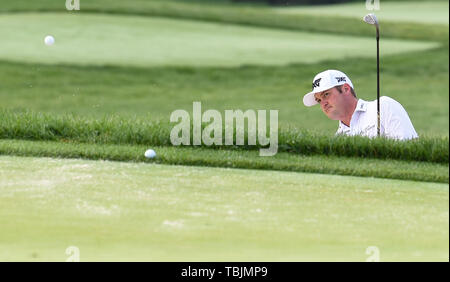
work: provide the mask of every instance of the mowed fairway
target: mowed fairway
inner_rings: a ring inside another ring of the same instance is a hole
[[[153,66],[228,66],[251,65],[283,65],[291,63],[314,63],[328,59],[356,57],[375,57],[374,39],[340,35],[311,33],[238,26],[229,24],[207,23],[195,21],[131,16],[97,15],[78,15],[50,13],[32,14],[22,14],[0,15],[2,45],[0,59],[30,63],[90,65]],[[427,49],[440,46],[432,42],[406,41],[393,39],[386,39],[381,42],[381,55],[387,55]],[[55,45],[50,47],[43,44],[43,39],[49,33],[57,39]]]
[[[68,257],[64,252],[69,245],[79,247],[81,261],[112,260],[151,260],[162,261],[185,260],[243,261],[340,260],[365,261],[367,246],[379,247],[381,261],[412,260],[448,260],[449,241],[448,184],[443,184],[298,173],[142,164],[96,161],[1,156],[0,161],[0,249],[0,260],[65,261]]]
[[[449,24],[449,1],[408,1],[388,2],[380,1],[380,9],[373,11],[381,21],[410,22],[433,24]],[[360,2],[358,3],[350,3],[330,5],[326,5],[299,7],[293,7],[273,8],[277,12],[287,14],[302,14],[322,16],[358,17],[362,18],[368,11],[365,5]]]

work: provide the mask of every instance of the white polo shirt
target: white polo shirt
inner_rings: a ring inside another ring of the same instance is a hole
[[[403,140],[417,138],[418,136],[406,111],[400,103],[391,98],[383,95],[380,99],[380,135],[389,138]],[[351,119],[349,127],[340,121],[339,122],[339,127],[336,134],[342,134],[351,136],[358,135],[369,137],[377,137],[377,101],[375,100],[370,102],[359,99],[356,107]]]

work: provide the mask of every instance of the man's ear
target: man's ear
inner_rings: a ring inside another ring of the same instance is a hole
[[[351,88],[349,84],[345,83],[343,86],[343,89],[344,93],[351,92]]]

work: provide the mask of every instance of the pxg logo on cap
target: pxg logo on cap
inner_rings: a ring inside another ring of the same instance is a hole
[[[315,80],[312,84],[312,89],[315,90],[313,89],[320,86],[320,84],[321,78],[319,78]]]
[[[339,83],[343,81],[346,82],[346,78],[344,77],[335,77],[335,78],[337,81]]]

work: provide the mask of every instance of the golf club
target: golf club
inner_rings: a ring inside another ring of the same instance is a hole
[[[377,135],[379,138],[380,134],[380,85],[380,81],[379,60],[379,25],[377,17],[373,14],[368,14],[362,19],[367,23],[373,25],[375,25],[376,29],[377,52]]]

